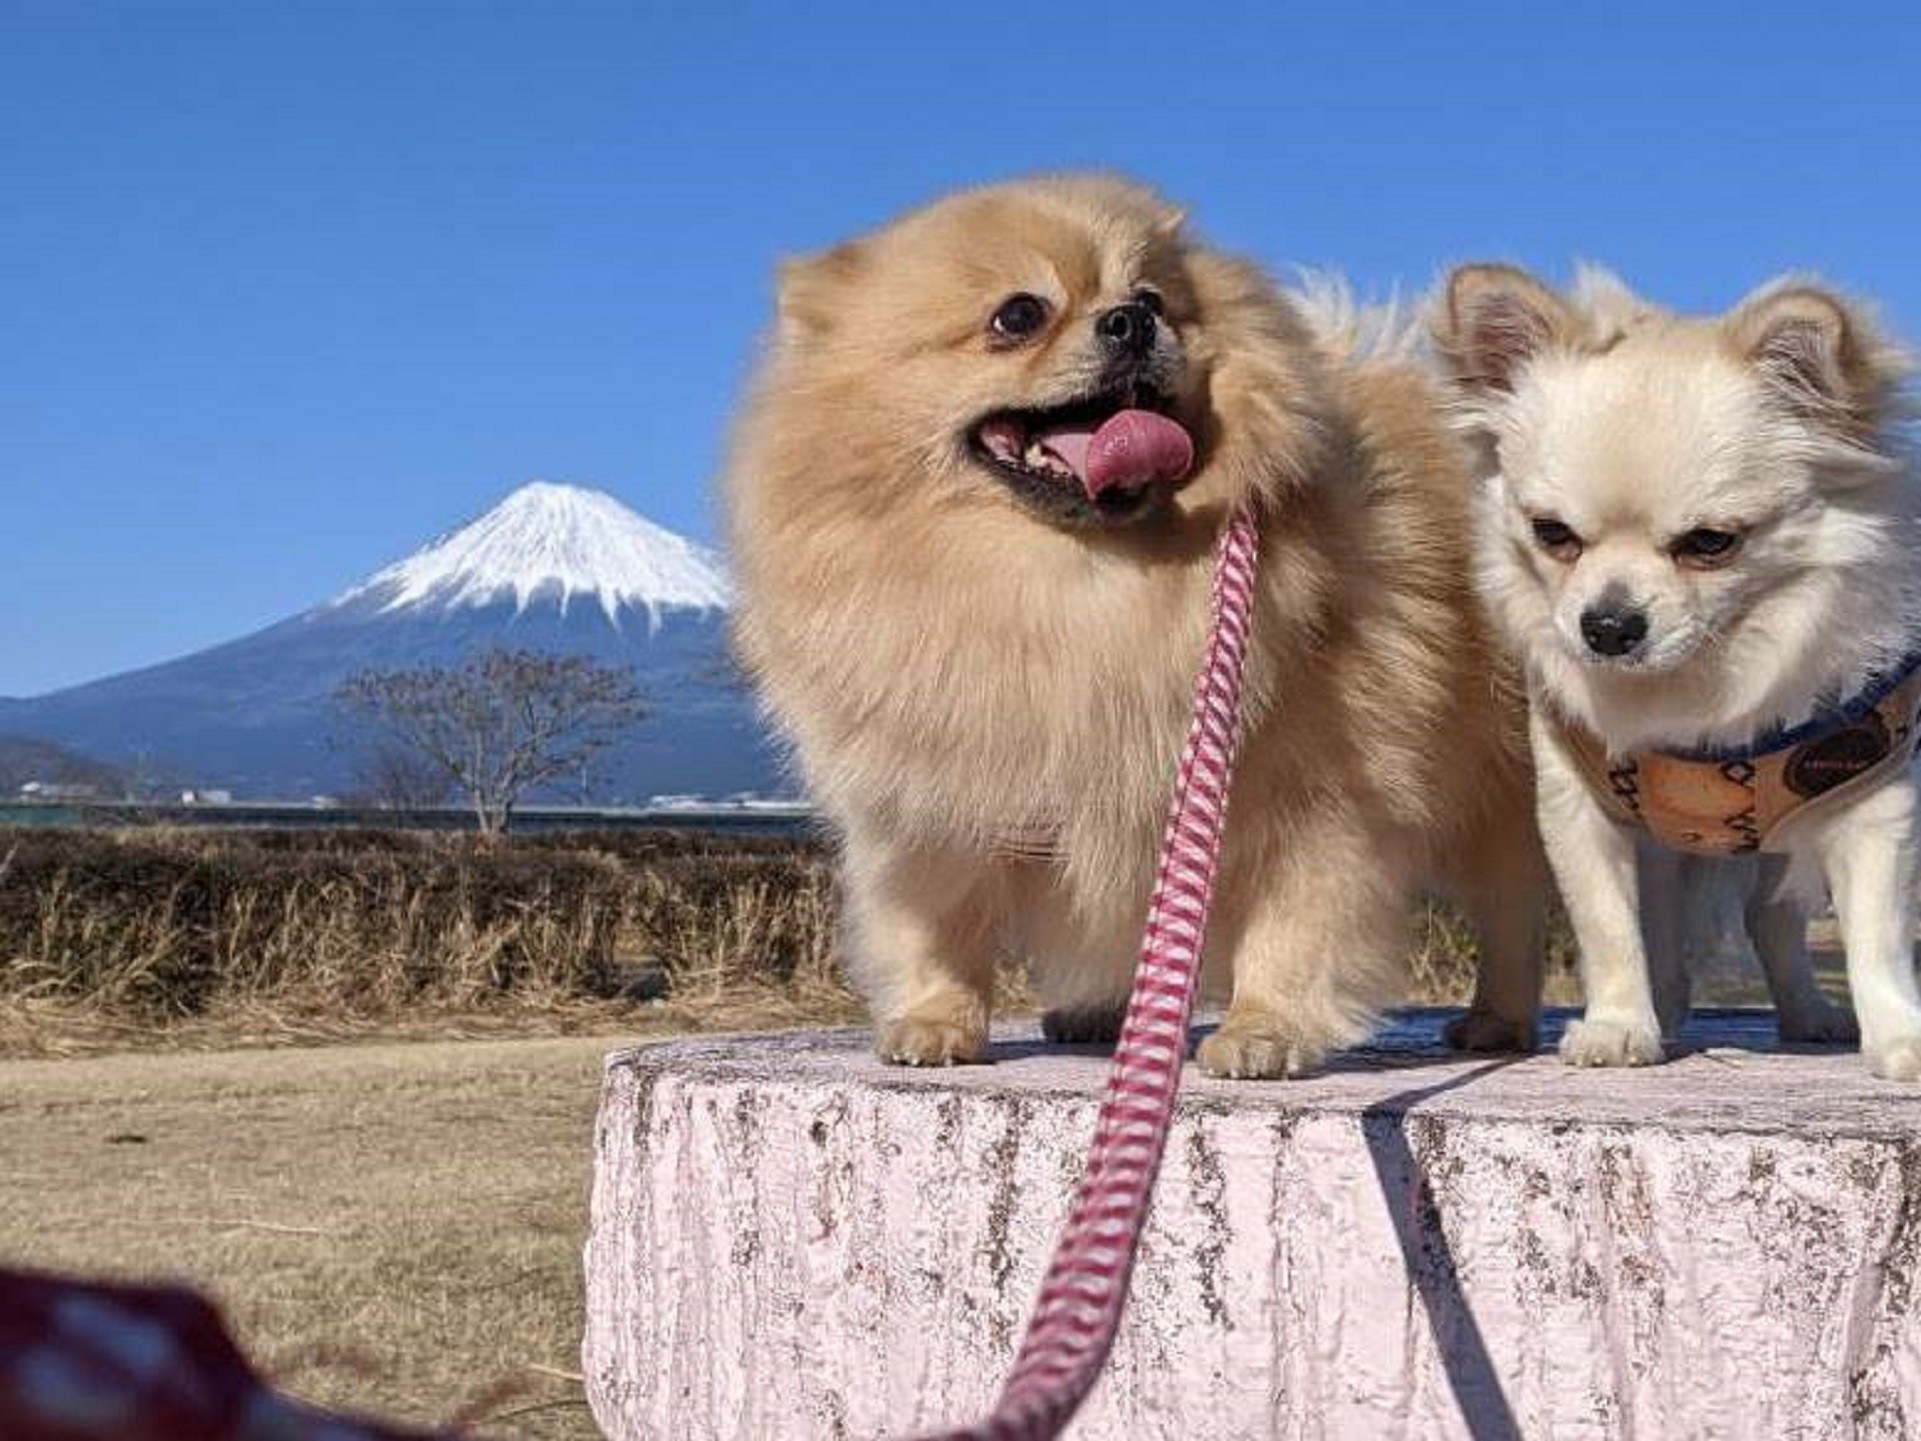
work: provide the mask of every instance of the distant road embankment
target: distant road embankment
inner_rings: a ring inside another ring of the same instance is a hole
[[[199,827],[342,828],[396,828],[458,832],[477,828],[472,810],[449,807],[412,809],[401,813],[383,808],[264,802],[189,805],[113,802],[58,804],[0,802],[0,826],[113,826],[158,825]],[[510,829],[523,833],[584,829],[670,829],[766,836],[800,837],[814,833],[818,825],[813,809],[801,804],[766,803],[736,806],[643,808],[629,807],[534,806],[515,811]]]

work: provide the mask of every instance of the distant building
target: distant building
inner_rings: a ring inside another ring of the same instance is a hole
[[[756,791],[730,793],[720,804],[724,808],[800,814],[810,812],[812,808],[811,802],[801,797],[791,796],[771,796]]]
[[[102,798],[99,785],[85,782],[45,781],[28,781],[20,786],[19,795],[26,800],[51,802],[96,800]]]

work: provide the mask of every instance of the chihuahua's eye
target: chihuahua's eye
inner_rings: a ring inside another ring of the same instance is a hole
[[[1148,288],[1143,288],[1136,291],[1132,297],[1135,302],[1143,306],[1156,317],[1164,317],[1165,305],[1163,297],[1158,291]]]
[[[1578,558],[1581,553],[1583,544],[1579,536],[1565,523],[1550,517],[1535,518],[1531,523],[1532,533],[1538,546],[1557,560],[1572,561]]]
[[[1673,543],[1669,551],[1678,563],[1696,568],[1711,568],[1729,561],[1740,548],[1742,537],[1736,532],[1707,528],[1697,528],[1684,534]]]
[[[993,315],[990,324],[991,333],[1002,339],[1015,341],[1027,339],[1037,333],[1046,325],[1050,312],[1049,304],[1040,297],[1027,293],[1018,293],[1005,300]]]

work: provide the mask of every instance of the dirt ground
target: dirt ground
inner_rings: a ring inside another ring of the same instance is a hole
[[[580,1386],[581,1270],[600,1058],[628,1037],[444,1042],[0,1062],[0,1261],[110,1276],[183,1278],[217,1298],[248,1353],[286,1390],[319,1403],[430,1424],[464,1420],[486,1437],[596,1437]]]

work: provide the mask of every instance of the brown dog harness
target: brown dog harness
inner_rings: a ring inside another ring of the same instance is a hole
[[[1616,822],[1645,829],[1667,846],[1696,854],[1727,855],[1765,850],[1784,823],[1860,789],[1910,763],[1916,750],[1917,716],[1921,711],[1921,654],[1911,655],[1844,705],[1823,708],[1807,723],[1765,734],[1750,746],[1726,750],[1654,751],[1622,757],[1610,757],[1603,742],[1585,728],[1555,716],[1551,721],[1593,794]]]

